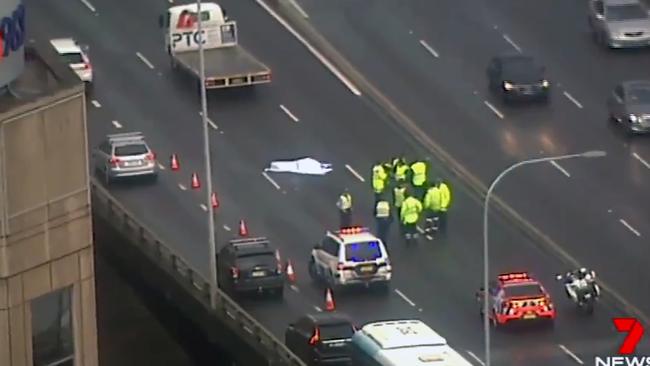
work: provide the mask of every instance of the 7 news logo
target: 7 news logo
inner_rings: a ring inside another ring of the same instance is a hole
[[[595,357],[595,366],[650,366],[650,355],[642,356],[638,356],[634,355],[637,346],[644,334],[644,326],[635,318],[614,318],[613,321],[616,328],[619,332],[626,332],[627,334],[620,347],[618,352],[619,356]]]

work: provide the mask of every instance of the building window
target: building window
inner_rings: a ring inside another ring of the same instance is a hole
[[[71,303],[72,301],[72,290],[70,287],[51,293],[47,294],[35,299],[31,303],[32,337],[34,366],[74,366],[74,344]]]

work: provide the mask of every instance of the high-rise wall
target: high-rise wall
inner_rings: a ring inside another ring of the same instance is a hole
[[[93,245],[89,189],[87,135],[84,87],[66,66],[60,64],[51,49],[39,49],[37,53],[30,53],[24,74],[10,90],[22,95],[17,97],[8,93],[0,96],[0,366],[72,366],[97,366],[97,339],[95,309],[95,284],[93,262]]]

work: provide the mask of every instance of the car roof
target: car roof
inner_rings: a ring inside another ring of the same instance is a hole
[[[427,346],[434,345],[436,346],[447,345],[446,339],[420,320],[412,320],[403,320],[383,321],[368,323],[361,328],[361,331],[375,342],[381,349],[385,349],[420,346]],[[411,332],[405,333],[403,328],[408,328]]]
[[[352,323],[349,317],[345,315],[338,313],[316,313],[314,314],[307,314],[302,318],[307,318],[311,320],[314,324],[321,325],[333,324],[348,323]]]
[[[51,44],[59,54],[69,54],[82,53],[79,46],[73,38],[58,38],[56,39],[51,39],[50,42]]]
[[[628,5],[637,4],[641,5],[641,3],[637,0],[603,0],[604,5],[612,6],[613,5]]]
[[[233,251],[238,254],[242,254],[273,253],[273,249],[271,248],[270,243],[268,239],[264,237],[259,237],[255,238],[248,238],[234,239],[230,241],[228,246],[223,247]]]
[[[328,235],[344,245],[355,243],[363,242],[378,241],[379,239],[375,236],[366,228],[357,228],[356,232],[348,233],[344,233],[344,229],[336,231],[328,231]]]
[[[624,89],[639,88],[650,88],[650,80],[629,80],[621,83]]]
[[[137,144],[142,144],[146,145],[145,141],[144,136],[141,132],[129,132],[127,133],[111,134],[106,136],[106,138],[111,145],[116,146],[121,146]]]
[[[529,61],[535,64],[535,59],[531,56],[523,54],[519,54],[507,53],[506,54],[502,54],[496,57],[498,59],[502,62],[506,64],[509,62],[523,60]]]

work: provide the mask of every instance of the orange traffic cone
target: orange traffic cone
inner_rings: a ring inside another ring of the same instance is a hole
[[[213,208],[218,208],[220,204],[218,198],[217,199],[217,195],[214,191],[211,195],[211,204]]]
[[[170,169],[173,171],[176,171],[180,169],[180,164],[178,158],[176,154],[172,154],[171,157],[170,165]]]
[[[191,188],[194,189],[199,189],[201,185],[197,174],[196,173],[192,173],[191,180]]]
[[[248,235],[248,230],[245,221],[242,219],[241,218],[239,225],[239,236],[242,237],[247,237]]]
[[[289,281],[289,282],[293,283],[296,281],[296,277],[292,264],[290,260],[287,261],[286,274],[287,278]]]
[[[335,303],[333,298],[332,293],[330,288],[327,288],[326,292],[325,301],[325,310],[328,311],[334,311],[335,309]]]

